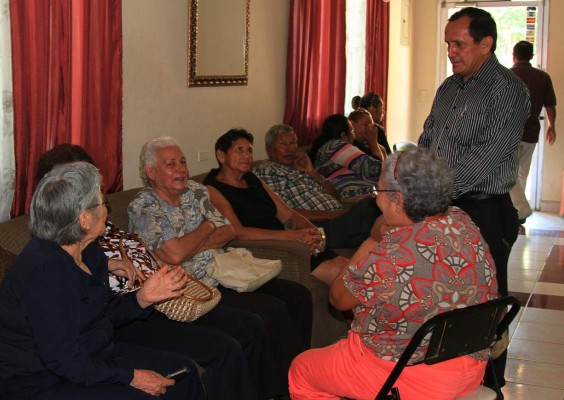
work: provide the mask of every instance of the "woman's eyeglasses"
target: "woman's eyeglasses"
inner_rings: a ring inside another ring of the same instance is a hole
[[[375,186],[373,186],[372,191],[373,195],[377,196],[378,195],[381,193],[386,192],[399,192],[399,190],[393,190],[379,189]]]
[[[398,179],[398,166],[402,153],[400,152],[397,157],[396,162],[394,166],[394,173],[393,171],[394,180],[397,181]],[[389,190],[379,189],[378,190],[376,186],[373,186],[372,191],[373,194],[377,196],[379,193],[384,192],[399,192],[399,190]]]

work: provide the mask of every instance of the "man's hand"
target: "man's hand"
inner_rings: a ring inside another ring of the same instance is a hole
[[[304,152],[302,151],[298,151],[295,158],[294,165],[298,170],[305,173],[309,175],[315,170],[308,155]]]

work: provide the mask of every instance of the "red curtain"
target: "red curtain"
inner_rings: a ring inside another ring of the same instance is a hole
[[[316,0],[291,0],[290,7],[288,48],[287,53],[286,102],[284,122],[292,126],[297,133],[300,146],[309,144],[319,135],[323,121],[329,115],[344,112],[345,78],[345,0],[320,1]]]
[[[14,132],[16,163],[15,195],[11,215],[16,216],[28,212],[33,189],[36,185],[35,172],[37,161],[41,154],[55,145],[63,143],[71,143],[83,146],[90,154],[103,175],[105,191],[122,190],[122,64],[121,0],[10,0],[14,101]]]
[[[374,92],[380,95],[386,105],[387,103],[388,58],[389,28],[389,3],[382,0],[367,0],[366,21],[366,56],[365,79],[365,93]]]

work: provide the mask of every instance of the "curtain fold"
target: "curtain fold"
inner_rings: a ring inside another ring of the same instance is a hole
[[[320,1],[316,0],[290,0],[290,10],[287,61],[286,90],[286,104],[284,123],[291,125],[297,133],[299,145],[311,144],[321,131],[322,122],[329,115],[343,112],[343,101],[345,93],[345,0]]]
[[[81,138],[73,136],[72,142],[83,146],[92,157],[102,174],[105,192],[112,193],[123,189],[122,137],[122,58],[123,54],[121,0],[91,0],[85,2],[84,17],[83,66],[78,70],[82,71],[82,116],[76,119],[76,123],[80,122],[80,130],[73,129],[73,133],[79,130]]]
[[[14,191],[15,167],[13,136],[13,91],[11,67],[12,62],[11,55],[11,42],[10,25],[9,0],[0,0],[0,92],[1,96],[0,117],[0,222],[6,221],[10,218],[10,214]]]
[[[380,95],[386,105],[387,103],[388,58],[389,50],[389,3],[382,0],[367,0],[366,21],[366,53],[365,76],[365,93],[371,92],[375,92]]]
[[[122,104],[122,84],[121,61],[122,57],[121,0],[10,0],[12,47],[12,62],[14,93],[14,128],[16,169],[15,192],[11,215],[16,216],[28,212],[33,189],[36,185],[35,172],[37,161],[41,154],[55,145],[63,143],[71,143],[83,146],[90,154],[101,169],[106,190],[113,191],[122,189],[122,147],[121,126]]]

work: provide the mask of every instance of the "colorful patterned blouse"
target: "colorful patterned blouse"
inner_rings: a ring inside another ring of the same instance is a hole
[[[364,195],[368,195],[372,193],[373,186],[377,185],[381,170],[381,162],[363,152],[356,147],[340,139],[327,141],[318,151],[315,158],[315,166],[319,173],[330,181],[343,199]]]
[[[356,265],[352,265],[343,277],[345,286],[354,297],[362,304],[354,309],[354,320],[351,328],[378,357],[396,362],[418,328],[426,321],[438,313],[485,302],[497,297],[496,271],[489,249],[470,217],[460,209],[453,207],[443,216],[430,218],[410,226],[397,227],[386,233],[378,245],[362,260]],[[412,361],[422,360],[422,351],[417,351]],[[476,358],[485,360],[486,352],[472,354]]]
[[[169,240],[182,236],[193,231],[205,220],[211,221],[217,228],[229,224],[228,220],[215,208],[209,199],[207,188],[202,184],[189,180],[186,188],[181,194],[181,207],[175,207],[162,199],[149,187],[145,188],[137,194],[128,207],[129,221],[129,230],[140,235],[148,247],[154,251]],[[209,285],[217,286],[217,281],[206,275],[206,267],[209,261],[214,257],[214,253],[223,252],[223,249],[214,249],[200,252],[190,259],[181,264],[187,272]]]

